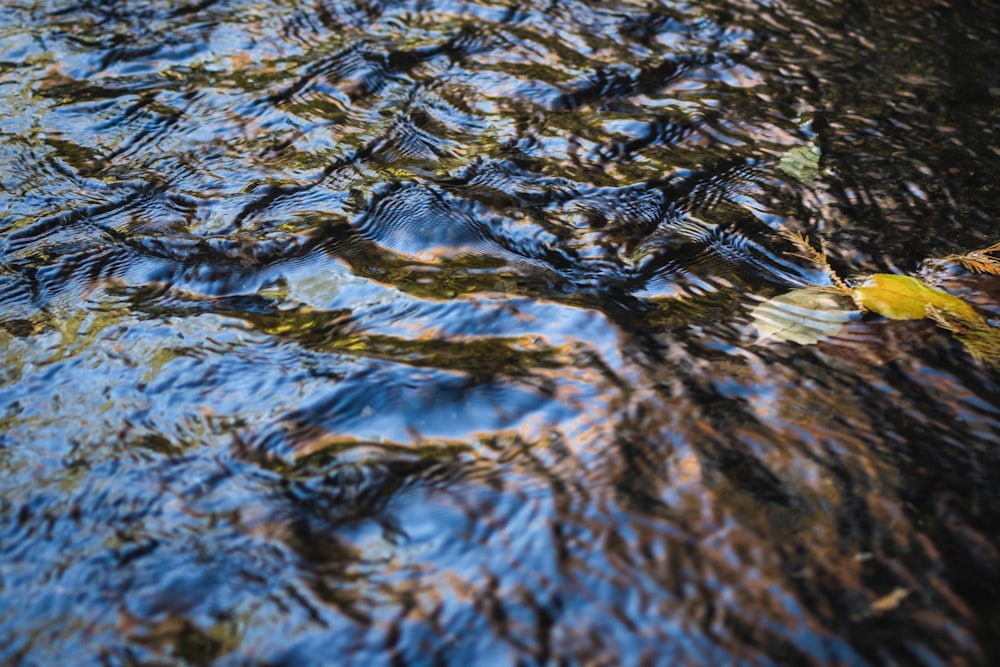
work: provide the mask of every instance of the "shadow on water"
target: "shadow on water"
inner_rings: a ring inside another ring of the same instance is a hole
[[[990,665],[1000,657],[998,378],[933,323],[856,316],[818,345],[759,342],[749,312],[764,299],[829,278],[799,257],[783,231],[823,240],[834,268],[853,279],[875,272],[917,273],[971,302],[994,327],[1000,317],[1000,278],[920,262],[997,241],[1000,14],[986,0],[621,2],[67,2],[48,0],[0,7],[0,662],[15,664],[884,665]]]

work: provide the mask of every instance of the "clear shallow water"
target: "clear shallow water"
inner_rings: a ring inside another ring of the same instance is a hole
[[[860,319],[818,346],[756,343],[749,312],[760,300],[824,276],[789,254],[782,228],[822,238],[841,273],[917,272],[924,257],[971,250],[997,240],[1000,101],[1000,22],[991,2],[504,3],[21,2],[0,10],[0,662],[32,664],[994,664],[1000,652],[1000,450],[997,378],[930,323]],[[1000,318],[1000,281],[953,270],[924,275]],[[813,145],[821,152],[820,173],[801,182],[781,168],[788,151]]]

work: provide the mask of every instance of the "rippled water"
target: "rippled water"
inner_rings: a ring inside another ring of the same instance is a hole
[[[812,346],[757,342],[749,311],[763,299],[826,277],[793,255],[781,229],[824,241],[834,266],[846,275],[921,271],[921,260],[1000,241],[1000,11],[991,0],[715,0],[708,2],[400,2],[20,0],[0,8],[0,659],[8,664],[704,665],[988,665],[1000,660],[1000,406],[997,377],[933,324],[857,317],[834,339]],[[1000,319],[1000,279],[937,266],[923,275]],[[794,176],[782,160],[811,145],[821,154],[819,173]]]

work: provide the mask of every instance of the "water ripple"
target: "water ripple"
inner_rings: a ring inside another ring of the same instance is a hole
[[[681,2],[312,1],[92,2],[40,1],[0,6],[0,590],[0,662],[236,664],[740,664],[996,664],[999,391],[996,376],[931,321],[893,321],[860,313],[820,318],[826,337],[809,345],[756,340],[752,311],[779,293],[830,281],[781,232],[805,232],[849,282],[872,272],[912,273],[965,299],[994,325],[1000,314],[997,281],[936,258],[996,241],[997,106],[998,10],[989,2],[811,3],[798,0]],[[774,305],[772,317],[814,317]]]

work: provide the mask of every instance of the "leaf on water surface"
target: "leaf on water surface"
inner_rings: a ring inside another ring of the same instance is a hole
[[[780,342],[791,342],[803,345],[814,344],[837,334],[846,322],[856,316],[858,311],[853,308],[851,302],[843,296],[828,289],[811,287],[798,289],[779,295],[760,304],[752,311],[751,316],[758,333],[758,340],[772,340]]]
[[[856,300],[865,309],[889,319],[902,320],[924,319],[928,316],[928,307],[942,311],[950,317],[965,320],[976,320],[981,318],[966,302],[961,299],[910,276],[891,274],[874,274],[854,290]]]
[[[778,166],[780,170],[789,176],[802,182],[808,182],[814,180],[819,173],[820,148],[814,144],[796,147],[787,151],[781,159]]]
[[[760,304],[751,313],[760,340],[787,341],[805,345],[819,342],[835,335],[856,311],[844,308],[840,303],[850,297],[859,308],[893,320],[911,320],[930,319],[954,335],[978,361],[1000,371],[1000,330],[992,326],[964,300],[911,276],[891,274],[874,274],[858,287],[852,289],[836,274],[827,260],[825,248],[815,249],[803,234],[786,230],[781,233],[800,250],[794,255],[824,267],[834,284],[829,287],[814,287],[794,290]],[[949,255],[940,261],[957,261],[973,272],[1000,274],[1000,260],[988,254],[1000,251],[1000,242],[965,255]]]
[[[901,587],[897,587],[891,592],[875,601],[871,605],[871,612],[874,614],[879,614],[894,610],[912,593],[908,589]]]
[[[993,327],[964,300],[909,276],[890,274],[875,274],[855,290],[856,301],[865,309],[891,319],[903,320],[930,319],[953,334],[968,350],[976,360],[1000,371],[1000,331]]]

